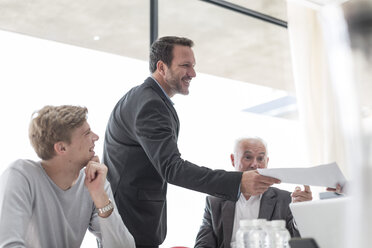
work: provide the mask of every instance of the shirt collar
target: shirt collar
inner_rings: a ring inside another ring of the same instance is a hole
[[[250,196],[250,197],[247,201],[243,194],[241,194],[238,201],[239,201],[244,204],[247,204],[249,201],[250,203],[256,201],[261,201],[262,195],[263,194],[252,196]]]
[[[171,104],[174,105],[174,103],[167,94],[164,90],[163,88],[153,76],[151,75],[150,77],[155,81],[162,91]]]

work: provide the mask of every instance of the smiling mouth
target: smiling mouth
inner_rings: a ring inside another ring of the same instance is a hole
[[[89,149],[90,152],[94,152],[94,147],[93,147]]]
[[[188,87],[190,85],[191,79],[184,79],[183,81]]]

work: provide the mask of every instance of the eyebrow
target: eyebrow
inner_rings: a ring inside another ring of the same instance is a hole
[[[185,65],[186,64],[194,66],[193,67],[197,64],[195,63],[190,62],[192,61],[182,61],[184,62],[180,62],[179,65]]]
[[[248,150],[243,153],[245,154],[252,154],[252,152]],[[265,155],[267,153],[265,152],[262,152],[258,154],[262,155]]]

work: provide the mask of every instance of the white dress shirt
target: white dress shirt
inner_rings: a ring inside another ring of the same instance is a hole
[[[261,195],[255,196],[251,196],[247,201],[242,193],[240,196],[235,206],[234,222],[232,235],[231,242],[235,242],[236,236],[235,238],[237,232],[239,228],[239,224],[240,220],[247,219],[257,219],[258,217],[260,205]]]

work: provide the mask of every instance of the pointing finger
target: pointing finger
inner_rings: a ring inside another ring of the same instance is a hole
[[[340,194],[341,192],[341,185],[339,184],[337,184],[336,189],[336,193]]]

